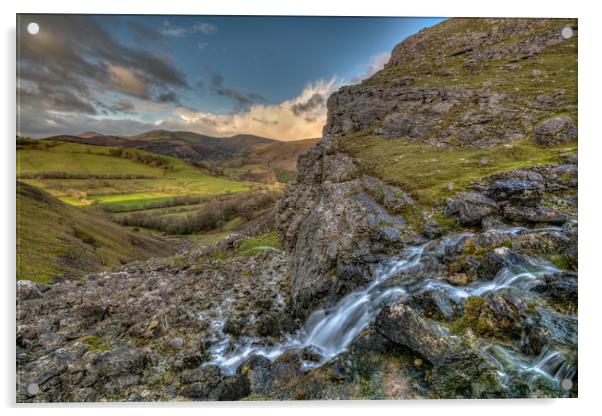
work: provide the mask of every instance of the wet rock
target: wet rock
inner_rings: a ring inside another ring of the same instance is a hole
[[[531,223],[537,223],[562,224],[567,221],[567,216],[550,207],[542,206],[533,207],[508,205],[504,207],[503,213],[504,217],[512,221]]]
[[[560,300],[570,302],[576,304],[578,299],[578,293],[577,274],[573,272],[559,272],[557,273],[552,273],[541,276],[538,283],[532,290],[538,293]]]
[[[42,298],[42,292],[38,289],[37,284],[31,281],[27,280],[19,280],[17,282],[16,293],[17,301],[22,301]]]
[[[440,362],[449,352],[454,347],[452,341],[442,336],[438,333],[417,313],[410,307],[404,304],[396,304],[384,309],[377,318],[376,326],[378,331],[384,336],[392,341],[405,346],[419,353],[426,358],[433,364]]]
[[[527,306],[519,297],[509,292],[494,292],[488,294],[483,297],[472,297],[466,303],[464,313],[464,317],[468,325],[478,334],[484,336],[494,336],[504,339],[515,339],[520,337],[524,326],[523,322],[525,318]]]
[[[497,213],[498,207],[495,201],[480,193],[472,192],[462,192],[449,199],[446,201],[445,214],[451,217],[456,217],[458,221],[461,225],[480,225],[483,218]]]
[[[544,188],[543,184],[538,182],[521,180],[500,180],[495,182],[488,188],[488,196],[494,200],[500,202],[507,202],[530,206],[534,206],[540,201],[543,196]]]
[[[498,247],[493,250],[488,252],[483,256],[477,269],[478,278],[491,280],[504,268],[511,268],[515,265],[519,264],[522,260],[520,256],[519,256],[510,249],[506,247]]]
[[[573,140],[577,138],[577,128],[571,117],[567,116],[558,116],[547,120],[540,124],[535,130],[533,134],[533,137],[536,143],[543,146],[553,146],[564,142]]]
[[[244,326],[242,320],[234,318],[229,319],[225,322],[223,329],[225,333],[235,336],[240,336],[242,333]]]
[[[257,331],[260,336],[265,337],[275,337],[279,335],[282,331],[282,327],[281,323],[284,318],[272,313],[268,313],[260,316],[257,326]]]

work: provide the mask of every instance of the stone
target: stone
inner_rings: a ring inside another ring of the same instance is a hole
[[[533,181],[519,180],[499,180],[494,182],[488,189],[487,192],[489,197],[498,202],[507,202],[530,206],[534,206],[542,199],[545,188],[542,183]]]
[[[177,336],[170,339],[169,342],[170,347],[176,349],[182,349],[182,348],[184,345],[184,341],[183,337],[181,337]]]
[[[552,208],[543,206],[533,207],[508,205],[504,207],[503,213],[504,217],[512,221],[531,223],[544,223],[560,225],[567,221],[567,216]]]
[[[386,308],[378,315],[376,325],[378,331],[384,336],[392,341],[405,346],[419,353],[434,364],[440,362],[454,347],[453,342],[449,339],[439,334],[422,318],[410,307],[404,304],[396,304]]]
[[[475,225],[480,225],[483,218],[496,214],[498,211],[498,207],[495,201],[480,193],[474,192],[461,192],[446,201],[445,212],[445,216],[456,217],[459,223],[466,226]]]
[[[31,281],[27,280],[18,280],[16,288],[16,295],[17,301],[22,301],[43,298],[42,292],[38,289],[37,284]]]
[[[536,143],[543,146],[551,146],[577,139],[577,135],[578,133],[577,128],[572,118],[568,116],[558,116],[547,120],[542,123],[534,130],[533,137]]]

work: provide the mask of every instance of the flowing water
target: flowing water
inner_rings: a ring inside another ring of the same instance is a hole
[[[370,284],[347,295],[331,308],[317,310],[312,313],[301,330],[291,335],[278,345],[266,346],[257,338],[239,338],[235,344],[222,330],[224,322],[218,319],[212,323],[219,333],[210,349],[214,359],[209,363],[219,366],[224,374],[233,375],[239,366],[255,354],[274,360],[288,351],[309,348],[320,357],[318,361],[303,361],[304,369],[320,366],[347,349],[358,334],[373,322],[376,316],[386,305],[406,299],[413,295],[433,291],[442,293],[446,303],[462,304],[467,298],[510,288],[519,289],[525,296],[541,275],[560,271],[551,264],[539,259],[524,257],[510,267],[502,268],[491,281],[476,281],[465,286],[454,286],[433,278],[416,283],[402,277],[412,275],[412,270],[421,264],[424,255],[439,255],[445,252],[446,247],[452,246],[473,234],[461,233],[440,240],[432,249],[424,251],[428,245],[411,247],[404,250],[397,259],[385,263],[375,271],[373,280]],[[576,370],[566,362],[560,352],[546,349],[537,357],[527,357],[511,346],[482,342],[479,348],[484,358],[497,367],[501,385],[504,386],[517,377],[529,381],[540,377],[559,385],[565,379],[572,379]],[[531,230],[518,227],[507,227],[493,232],[512,234],[548,232],[561,230],[556,227]],[[402,276],[400,283],[393,287],[382,284],[393,278]],[[568,335],[576,346],[576,324],[573,333]],[[570,316],[562,319],[572,319],[576,321],[576,317]],[[447,306],[439,305],[443,312]],[[441,333],[447,330],[441,325]]]

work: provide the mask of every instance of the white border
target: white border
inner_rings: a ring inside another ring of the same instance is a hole
[[[600,44],[602,40],[600,14],[595,12],[595,2],[502,0],[495,2],[461,0],[447,1],[443,0],[411,2],[372,0],[366,2],[311,0],[298,1],[254,0],[213,0],[209,1],[173,0],[105,0],[101,1],[61,0],[3,0],[2,5],[2,53],[1,77],[3,96],[0,102],[0,112],[4,134],[2,141],[2,232],[1,263],[4,267],[3,282],[2,357],[0,370],[2,403],[10,414],[28,415],[38,411],[45,415],[86,414],[95,415],[144,413],[150,415],[170,413],[187,414],[253,415],[278,414],[338,413],[365,415],[373,410],[379,414],[387,414],[488,415],[522,414],[526,411],[560,415],[593,413],[602,396],[599,390],[602,375],[599,350],[602,345],[599,320],[602,291],[602,277],[597,272],[600,232],[600,178],[602,126],[598,121],[601,113],[600,68]],[[15,199],[14,186],[15,164],[15,15],[22,13],[214,14],[342,15],[355,16],[367,15],[422,16],[579,17],[579,129],[581,134],[579,158],[580,218],[579,329],[579,399],[565,400],[541,400],[358,402],[329,402],[170,404],[135,405],[39,406],[14,406],[14,353]]]

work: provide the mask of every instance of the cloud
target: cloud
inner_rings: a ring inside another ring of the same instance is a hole
[[[223,76],[213,70],[211,66],[207,64],[204,67],[206,71],[210,74],[210,88],[211,92],[219,96],[223,96],[232,99],[235,103],[235,111],[246,111],[253,105],[257,103],[264,103],[268,101],[260,94],[253,92],[243,92],[235,88],[224,85],[224,80]]]
[[[381,70],[384,66],[389,61],[390,57],[390,52],[384,52],[371,56],[367,64],[363,68],[363,74],[359,76],[355,77],[350,81],[353,83],[357,83],[372,76],[372,75]]]
[[[213,35],[213,34],[217,33],[218,29],[215,25],[208,23],[204,22],[200,22],[196,23],[189,27],[181,26],[177,26],[168,21],[164,21],[162,26],[161,33],[166,36],[175,37],[184,37],[193,34]]]
[[[107,66],[110,79],[109,82],[110,87],[115,91],[141,98],[149,98],[149,89],[147,85],[139,75],[131,69],[125,67],[108,64]]]
[[[326,118],[326,98],[342,84],[336,79],[322,80],[308,84],[298,96],[278,104],[269,105],[265,104],[255,104],[245,111],[236,114],[222,115],[191,111],[180,107],[175,110],[170,118],[155,123],[156,128],[176,130],[187,130],[209,135],[221,137],[242,133],[258,135],[283,140],[295,140],[307,138],[320,137]]]
[[[188,89],[186,77],[174,67],[168,58],[138,47],[127,46],[118,42],[90,16],[62,15],[40,15],[19,18],[37,21],[41,29],[35,37],[26,32],[26,24],[20,25],[19,41],[18,84],[17,90],[21,111],[25,108],[31,108],[33,112],[45,109],[51,111],[94,115],[111,108],[111,104],[103,104],[100,97],[109,92],[137,98],[151,100],[162,93],[179,88]]]
[[[292,112],[297,116],[301,116],[305,113],[310,112],[316,108],[322,105],[325,101],[324,97],[320,93],[316,93],[310,97],[306,102],[294,104],[291,108]]]
[[[218,30],[218,29],[215,25],[208,23],[198,23],[194,25],[193,26],[193,33],[202,33],[206,35],[208,35],[215,34]]]
[[[209,44],[205,42],[199,42],[197,45],[197,47],[201,50],[205,50],[208,46]]]

